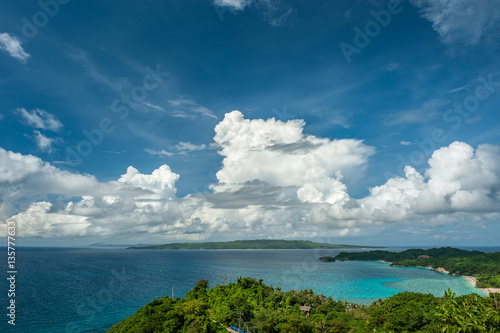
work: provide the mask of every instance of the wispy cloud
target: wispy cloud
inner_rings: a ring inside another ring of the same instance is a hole
[[[296,12],[290,5],[284,3],[280,0],[213,0],[213,4],[216,6],[228,8],[234,12],[240,12],[252,6],[259,12],[262,19],[272,26],[277,27],[287,26],[291,23]]]
[[[438,32],[443,43],[448,44],[453,44],[457,43],[467,45],[473,45],[477,44],[484,38],[492,37],[493,34],[498,34],[498,29],[500,22],[500,7],[497,0],[484,0],[480,1],[474,0],[463,0],[459,1],[441,0],[411,0],[412,4],[420,8],[422,17],[430,21],[435,31]]]
[[[447,93],[454,93],[465,89],[471,86],[472,85],[474,84],[472,83],[470,84],[469,84],[459,87],[448,90]]]
[[[214,0],[214,4],[221,7],[228,7],[232,9],[237,11],[242,10],[252,2],[252,0]]]
[[[176,154],[165,150],[164,150],[146,149],[144,150],[151,155],[166,156],[168,157],[173,156]]]
[[[408,146],[413,144],[413,143],[409,141],[404,141],[404,140],[400,142],[401,145]]]
[[[448,104],[448,102],[440,99],[430,99],[432,100],[425,101],[420,108],[406,110],[395,112],[386,116],[385,125],[395,125],[418,124],[423,124],[428,122],[434,119],[438,116],[438,110],[439,108]]]
[[[114,79],[103,73],[98,67],[88,56],[84,51],[70,46],[66,46],[67,50],[67,55],[77,63],[85,69],[85,73],[99,82],[107,86],[116,92],[120,92],[131,85],[129,81],[123,78]]]
[[[198,114],[202,116],[211,118],[218,119],[216,115],[212,111],[207,108],[200,105],[193,99],[189,97],[185,96],[181,96],[177,99],[173,100],[168,100],[168,103],[177,109],[173,112],[173,116],[178,117],[190,117],[194,118]]]
[[[46,111],[42,109],[36,108],[28,112],[25,108],[19,108],[15,111],[25,120],[28,125],[37,128],[44,130],[50,130],[56,132],[60,131],[63,127],[63,124],[53,115]]]
[[[17,38],[12,36],[7,33],[0,33],[0,50],[5,51],[13,57],[18,60],[22,63],[26,63],[30,56],[28,53],[26,53],[21,45],[21,41]]]
[[[173,100],[168,100],[169,104],[174,107],[184,106],[197,105],[197,103],[192,99],[188,97],[184,96],[181,96],[177,99]]]
[[[142,102],[144,105],[150,108],[164,112],[166,111],[163,107],[153,104],[149,103],[144,101],[145,102]]]
[[[187,142],[179,142],[176,146],[172,147],[170,151],[164,149],[160,150],[150,149],[145,149],[146,152],[152,155],[166,156],[170,157],[176,155],[187,155],[191,152],[204,150],[206,149],[210,149],[213,147],[210,145],[204,145],[206,144],[197,145]]]
[[[52,153],[53,149],[52,146],[53,144],[56,140],[45,136],[38,131],[34,129],[34,138],[37,145],[40,150],[44,152]]]
[[[399,69],[401,66],[401,64],[392,62],[387,65],[388,66],[383,67],[384,70],[389,71],[393,71]]]

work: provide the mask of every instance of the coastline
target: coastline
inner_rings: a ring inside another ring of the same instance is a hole
[[[467,276],[463,275],[465,276],[458,276],[461,277],[470,283],[473,287],[482,291],[488,295],[494,294],[496,293],[500,293],[500,288],[479,288],[475,285],[477,285],[477,279],[471,276]],[[434,268],[430,266],[425,267],[419,266],[413,266],[415,267],[426,268],[430,270],[442,273],[453,276],[455,275],[451,274],[449,274],[451,273],[442,267]],[[377,261],[392,264],[392,262],[390,262],[382,260]],[[397,267],[404,267],[402,266],[394,265]]]
[[[464,279],[471,284],[474,288],[482,291],[488,295],[492,294],[493,293],[500,293],[500,288],[479,288],[475,285],[477,285],[477,279],[471,276],[459,275],[458,276]],[[444,273],[448,275],[452,275],[453,277],[453,274],[449,274],[451,273],[445,269],[441,267],[434,269],[430,267],[427,267],[433,270],[439,272]]]
[[[476,287],[477,282],[476,278],[475,278],[471,276],[461,276],[468,281],[476,288],[481,290],[489,295],[491,294],[500,293],[500,288],[480,288]]]

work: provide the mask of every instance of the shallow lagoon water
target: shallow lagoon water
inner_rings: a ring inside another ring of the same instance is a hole
[[[385,298],[402,291],[430,293],[440,297],[449,286],[456,294],[481,293],[464,279],[420,268],[391,267],[388,263],[369,261],[320,262],[316,259],[324,255],[336,256],[339,250],[141,250],[78,248],[72,249],[50,248],[22,248],[17,250],[18,274],[16,297],[17,315],[15,328],[7,324],[7,320],[1,321],[0,331],[27,332],[104,332],[114,324],[133,314],[141,307],[154,299],[167,295],[172,296],[172,286],[175,297],[182,297],[201,279],[208,279],[211,285],[234,282],[240,277],[250,276],[272,286],[281,286],[284,290],[297,289],[310,289],[335,299],[367,304],[379,298]],[[2,304],[7,305],[6,293],[1,292]],[[0,286],[4,290],[9,290],[5,279]]]

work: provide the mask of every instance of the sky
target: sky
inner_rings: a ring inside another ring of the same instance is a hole
[[[500,230],[500,44],[500,6],[496,0],[322,1],[266,0],[100,1],[46,0],[1,3],[0,15],[0,242],[6,243],[9,227],[14,225],[19,246],[77,246],[95,243],[125,244],[218,241],[241,239],[305,239],[333,243],[388,246],[498,245]]]

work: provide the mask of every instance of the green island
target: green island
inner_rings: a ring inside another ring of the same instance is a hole
[[[323,256],[317,259],[324,262],[334,262],[337,260],[333,257],[329,256]]]
[[[333,333],[349,332],[353,333],[384,332],[500,332],[500,321],[499,302],[496,296],[483,297],[473,294],[458,297],[448,290],[443,297],[436,297],[430,294],[403,292],[386,299],[380,299],[367,306],[340,301],[314,293],[313,290],[283,291],[278,287],[274,288],[251,278],[239,278],[236,283],[216,286],[209,290],[207,280],[202,280],[183,298],[171,298],[166,296],[153,301],[141,308],[133,315],[109,329],[109,333],[139,332],[144,333],[163,332],[167,333],[182,332],[226,332],[232,326],[241,332],[268,333],[278,332]]]
[[[334,258],[345,260],[377,260],[390,262],[392,266],[417,267],[426,267],[453,275],[462,276],[469,276],[475,278],[477,288],[500,288],[500,252],[488,253],[477,251],[470,251],[448,247],[425,249],[411,249],[400,252],[393,252],[382,250],[378,250],[366,252],[341,252]]]
[[[257,240],[241,240],[222,242],[185,243],[174,243],[155,246],[128,247],[128,249],[195,249],[202,250],[225,249],[353,249],[378,248],[371,246],[361,246],[340,244],[318,243],[310,241],[298,240],[274,240],[261,239]]]

